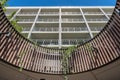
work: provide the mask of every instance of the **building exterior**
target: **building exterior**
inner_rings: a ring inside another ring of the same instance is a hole
[[[113,11],[114,6],[106,6],[88,7],[81,7],[77,6],[79,7],[8,7],[6,12],[7,16],[11,13],[15,11],[16,11],[16,13],[13,18],[19,20],[18,23],[19,25],[23,26],[23,29],[22,34],[26,36],[27,38],[31,39],[36,42],[43,46],[52,47],[58,47],[60,48],[64,46],[65,47],[69,46],[70,45],[82,44],[82,43],[87,41],[92,38],[98,33],[99,33],[102,28],[103,28],[110,18],[111,15]]]
[[[13,8],[8,8],[8,10],[6,13],[8,16],[10,12],[17,11],[16,15],[11,19],[16,19],[20,21],[18,23],[24,27],[22,34],[30,39],[32,39],[35,41],[34,39],[42,40],[43,38],[44,42],[49,39],[57,39],[58,44],[52,43],[45,43],[47,44],[42,46],[48,46],[48,47],[46,47],[38,46],[33,43],[24,37],[14,29],[14,27],[10,22],[5,15],[3,9],[2,11],[2,7],[0,7],[0,42],[0,79],[5,80],[64,80],[64,76],[62,75],[67,75],[69,80],[119,80],[120,78],[119,74],[120,74],[120,35],[120,0],[117,0],[117,2],[113,13],[110,19],[111,14],[107,14],[112,12],[112,7],[98,7],[94,8],[86,7],[88,8],[82,7],[74,7],[75,13],[71,11],[71,7],[65,8],[67,7],[54,8],[55,12],[52,7],[52,11],[54,11],[54,14],[52,14],[48,8],[49,7],[34,8]],[[64,71],[62,63],[64,58],[65,51],[70,49],[63,49],[47,48],[50,46],[54,47],[58,47],[60,48],[63,46],[68,46],[74,44],[81,44],[83,39],[90,39],[90,41],[82,45],[78,45],[71,53],[67,61],[68,61],[68,65],[67,74],[64,74]],[[70,44],[66,44],[62,42],[65,39],[69,40],[73,39],[78,41],[78,42]],[[94,37],[99,31],[99,26],[105,26],[105,28],[95,37]],[[76,10],[80,10],[80,14],[78,15]],[[58,10],[58,14],[55,15],[56,9]],[[30,26],[29,30],[26,30],[28,25]],[[23,13],[24,12],[22,11],[26,9],[28,11]],[[30,14],[32,10],[35,14]],[[54,37],[56,33],[58,38]],[[48,14],[40,14],[44,12]],[[97,14],[93,14],[93,12],[96,12]],[[107,24],[104,24],[108,21],[106,20],[109,20]],[[38,10],[36,14],[35,10]],[[82,39],[82,40],[78,40],[79,39],[77,38]],[[38,41],[38,43],[40,43],[41,44],[42,43]],[[87,12],[85,15],[85,11]],[[48,27],[49,25],[49,29],[48,31]],[[57,27],[57,30],[53,30],[56,29]],[[88,11],[85,10],[87,9]],[[64,14],[67,13],[66,15]],[[72,26],[77,26],[75,27]]]

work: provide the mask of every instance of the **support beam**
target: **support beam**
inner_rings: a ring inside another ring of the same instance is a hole
[[[59,48],[61,48],[62,44],[62,32],[61,19],[61,8],[59,8],[59,41],[58,39]]]
[[[14,19],[15,19],[15,18],[17,15],[21,10],[21,7],[10,20],[10,21]]]
[[[109,21],[109,19],[110,19],[102,9],[103,8],[99,8]]]
[[[81,8],[80,9],[80,10],[84,20],[88,30],[91,38],[93,38],[93,35],[89,26],[84,14]]]
[[[38,18],[39,14],[41,10],[42,9],[39,9],[34,21],[30,30],[29,35],[28,33],[28,38],[32,37],[31,36],[32,31]]]

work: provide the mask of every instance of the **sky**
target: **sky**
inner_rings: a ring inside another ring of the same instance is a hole
[[[116,2],[116,0],[8,0],[8,5],[11,6],[114,6]]]

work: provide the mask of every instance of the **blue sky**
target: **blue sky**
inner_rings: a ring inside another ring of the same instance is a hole
[[[116,0],[9,0],[8,3],[9,6],[114,6],[116,2]]]

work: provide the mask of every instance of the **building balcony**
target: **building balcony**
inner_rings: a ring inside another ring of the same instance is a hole
[[[79,12],[62,12],[62,15],[74,14],[82,14]]]
[[[52,45],[50,46],[55,45],[59,45],[59,40],[57,39],[32,39],[33,41],[38,43],[38,44],[43,46]],[[90,39],[62,39],[62,45],[74,45],[81,44],[89,40]]]
[[[90,39],[62,39],[62,45],[74,45],[81,44],[89,40]]]
[[[58,45],[58,39],[31,39],[36,42],[40,45]]]
[[[87,19],[87,21],[108,21],[108,19]]]
[[[51,32],[55,31],[59,31],[59,28],[57,27],[34,27],[33,31],[53,31]]]
[[[107,14],[112,14],[112,12],[104,12]]]
[[[37,22],[59,22],[59,19],[38,19]]]
[[[9,16],[11,13],[12,12],[5,12],[6,16]]]
[[[79,22],[84,21],[84,19],[62,19],[62,22]]]
[[[101,12],[84,12],[84,14],[104,14]]]
[[[91,31],[101,31],[103,28],[104,27],[90,27]]]
[[[17,19],[19,23],[20,22],[34,22],[34,19]]]
[[[87,27],[62,27],[62,31],[72,31],[76,32],[77,31],[88,31]]]
[[[25,27],[24,26],[23,31],[30,31],[31,28],[29,27]]]
[[[51,15],[55,14],[56,15],[57,14],[58,16],[59,12],[42,12],[39,14],[46,15]]]
[[[77,31],[88,31],[87,27],[62,27],[62,31],[68,31],[66,32],[72,31],[76,32]],[[59,31],[59,27],[34,27],[33,31],[53,31],[51,32],[55,31]],[[28,28],[25,28],[25,30],[28,30]]]
[[[36,16],[37,12],[21,12],[17,14],[20,15],[30,15],[33,14],[31,15],[35,14]]]

